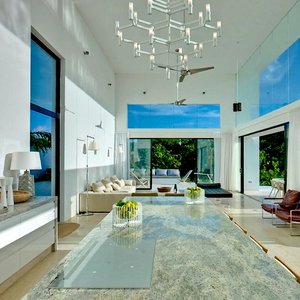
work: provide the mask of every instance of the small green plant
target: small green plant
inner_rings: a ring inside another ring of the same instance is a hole
[[[200,187],[196,186],[194,187],[188,187],[187,190],[187,196],[192,199],[196,199],[200,197],[201,193],[201,189],[202,190]]]

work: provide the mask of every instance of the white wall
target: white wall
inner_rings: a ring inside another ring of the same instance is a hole
[[[91,178],[101,174],[100,168],[105,173],[113,169],[114,155],[114,141],[115,77],[114,72],[104,56],[99,46],[71,0],[60,1],[52,0],[1,0],[0,5],[0,38],[1,42],[0,53],[0,101],[1,105],[0,128],[0,176],[2,173],[5,153],[23,150],[29,150],[30,115],[30,35],[32,31],[39,38],[53,51],[60,57],[62,62],[61,93],[61,173],[60,215],[62,222],[75,214],[78,189],[83,189],[85,179],[85,157],[80,150],[83,146],[78,144],[78,138],[86,139],[87,134],[95,137],[101,148],[97,155],[90,155]],[[103,129],[99,129],[94,126],[103,121]],[[83,50],[90,50],[90,56],[83,55]],[[112,148],[111,155],[107,156],[108,148]]]
[[[109,158],[107,154],[108,148],[114,149],[114,139],[115,81],[114,72],[104,56],[99,46],[71,0],[60,1],[42,0],[31,0],[31,13],[33,32],[62,59],[63,68],[61,82],[62,89],[61,98],[61,110],[62,126],[61,139],[62,155],[61,167],[64,171],[61,175],[61,198],[60,215],[62,220],[67,220],[78,212],[78,194],[85,187],[85,178],[86,156],[82,152],[83,144],[87,139],[87,135],[94,136],[101,149],[95,155],[89,152],[90,181],[94,181],[99,173],[97,169],[105,168],[114,164],[114,155],[112,150]],[[94,126],[103,121],[103,129],[99,129]],[[90,51],[89,55],[82,54],[86,50]]]
[[[0,39],[1,43],[0,50],[0,141],[0,176],[3,175],[4,158],[7,153],[18,151],[25,151],[29,150],[29,115],[30,105],[29,98],[30,76],[29,72],[30,64],[30,7],[27,0],[2,0],[0,3]]]
[[[131,137],[150,137],[154,135],[161,137],[170,137],[170,134],[179,137],[214,137],[222,132],[229,132],[233,130],[235,122],[235,113],[232,112],[232,104],[235,98],[235,81],[234,76],[229,76],[227,73],[220,77],[214,77],[213,71],[209,71],[204,73],[188,76],[180,86],[179,91],[179,98],[187,98],[186,104],[221,104],[221,130],[215,130],[151,130],[147,129],[139,130],[127,130],[127,104],[133,104],[170,103],[176,101],[176,79],[166,80],[164,72],[162,71],[158,73],[147,75],[118,74],[116,77],[116,128],[117,132],[129,132]],[[211,77],[215,78],[213,82],[209,81]],[[205,96],[201,93],[205,91]],[[142,93],[146,91],[145,95]]]

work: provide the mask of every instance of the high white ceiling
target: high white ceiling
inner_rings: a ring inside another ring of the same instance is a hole
[[[194,12],[199,7],[205,8],[205,3],[210,2],[212,10],[212,24],[219,20],[222,21],[223,34],[218,43],[218,47],[214,48],[210,45],[206,46],[203,58],[190,60],[189,64],[189,68],[206,66],[215,66],[215,72],[230,74],[236,73],[236,64],[238,60],[241,67],[255,50],[265,39],[270,34],[274,28],[298,0],[212,0],[208,1],[198,0],[194,0]],[[101,48],[113,67],[116,73],[143,74],[149,73],[149,57],[133,58],[132,45],[124,44],[120,47],[114,34],[115,28],[115,21],[119,20],[122,25],[128,24],[128,1],[124,0],[74,0],[78,8],[80,13],[96,38]],[[146,15],[146,0],[134,0],[134,7],[141,18],[150,20],[151,16]]]

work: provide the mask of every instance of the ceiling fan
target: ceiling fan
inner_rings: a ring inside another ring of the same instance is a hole
[[[179,82],[183,82],[184,78],[188,75],[192,75],[197,73],[202,72],[213,69],[215,68],[212,66],[210,67],[197,68],[191,69],[183,68],[179,70],[172,68],[168,68],[173,71],[180,72]],[[157,65],[157,67],[161,68],[166,69],[167,67],[163,65]]]

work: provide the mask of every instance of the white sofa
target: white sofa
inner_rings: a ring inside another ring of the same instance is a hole
[[[120,190],[116,191],[108,192],[102,192],[84,191],[79,194],[79,209],[80,213],[86,212],[87,208],[91,212],[111,212],[113,204],[120,200],[124,199],[127,196],[131,196],[136,190],[136,184],[133,180],[133,185],[129,186],[123,186]]]

